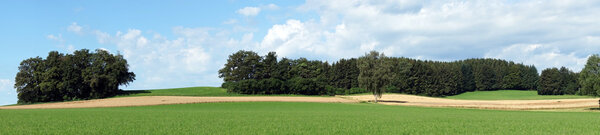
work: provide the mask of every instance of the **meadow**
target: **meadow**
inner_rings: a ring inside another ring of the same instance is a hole
[[[596,126],[600,124],[600,113],[592,111],[584,112],[515,111],[450,108],[436,108],[401,106],[394,106],[366,103],[307,103],[285,102],[235,102],[233,103],[211,103],[167,105],[132,107],[57,109],[0,110],[0,134],[600,134]],[[498,91],[486,91],[468,92],[460,95],[445,97],[453,99],[493,100],[510,99],[551,99],[574,98],[590,98],[586,96],[565,95],[561,96],[539,96],[533,91],[502,90]],[[249,96],[245,95],[227,93],[225,89],[214,87],[191,87],[170,89],[132,91],[118,97],[131,96]]]
[[[166,89],[144,90],[128,90],[116,97],[140,96],[243,96],[243,94],[232,93],[228,93],[225,89],[217,87],[188,87],[184,88],[174,88]]]
[[[446,98],[453,99],[476,100],[532,100],[553,99],[567,99],[590,98],[594,98],[590,96],[568,95],[539,95],[538,96],[537,91],[515,90],[498,90],[494,91],[481,91],[467,92],[457,95],[444,97]]]
[[[145,96],[192,96],[211,97],[240,96],[286,96],[301,97],[308,96],[329,97],[326,95],[305,95],[283,94],[271,94],[267,95],[263,94],[256,94],[252,95],[246,94],[228,93],[226,89],[218,87],[188,87],[184,88],[175,88],[165,89],[143,90],[129,90],[125,91],[119,95],[114,97],[122,97]]]
[[[355,103],[351,104],[337,103],[252,102],[239,102],[237,103],[220,103],[186,104],[134,107],[68,109],[0,110],[0,133],[5,134],[599,134],[597,127],[600,123],[600,114],[595,112],[550,112],[489,110],[392,106],[367,103]]]

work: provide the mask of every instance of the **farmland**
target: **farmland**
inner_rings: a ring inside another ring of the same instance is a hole
[[[499,90],[495,91],[479,91],[469,92],[463,93],[459,95],[451,96],[445,98],[454,99],[477,100],[531,100],[554,99],[570,99],[589,98],[593,98],[590,96],[566,95],[538,95],[536,91],[514,90]]]
[[[196,134],[596,134],[600,133],[595,125],[600,124],[600,113],[595,111],[577,112],[494,110],[401,106],[367,103],[319,103],[297,102],[227,102],[225,103],[206,103],[124,107],[91,108],[51,109],[26,109],[6,110],[0,109],[0,130],[2,134],[187,134],[191,133]],[[151,96],[195,96],[190,98],[214,97],[219,98],[254,98],[275,97],[281,98],[296,97],[299,95],[277,96],[254,95],[245,97],[241,94],[228,94],[224,89],[215,87],[191,87],[170,89],[133,91],[128,94],[105,100]],[[531,91],[500,90],[502,91],[485,91],[471,92],[445,98],[473,100],[521,99],[525,100],[540,99],[591,98],[586,96],[539,96]],[[398,94],[384,95],[384,99],[391,98]],[[365,93],[352,96],[371,96]],[[433,100],[450,100],[442,98]]]
[[[484,134],[598,134],[597,126],[600,122],[598,113],[590,112],[543,112],[486,110],[445,108],[436,108],[393,106],[365,103],[307,103],[273,102],[239,102],[237,103],[219,103],[189,104],[131,107],[103,108],[68,109],[0,110],[0,130],[4,134],[183,134],[187,133],[202,134],[349,134]]]

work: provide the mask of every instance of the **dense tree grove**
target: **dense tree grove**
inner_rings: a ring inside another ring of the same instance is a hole
[[[224,79],[225,83],[221,86],[227,88],[229,92],[248,94],[292,94],[315,95],[326,95],[345,94],[362,93],[367,92],[363,89],[358,88],[358,68],[356,67],[357,59],[343,59],[338,62],[331,65],[326,62],[308,60],[304,58],[294,60],[283,58],[278,61],[275,53],[271,52],[263,57],[251,51],[239,51],[230,55],[225,67],[219,70],[219,76]]]
[[[575,73],[571,71],[564,67],[560,68],[551,68],[543,70],[539,84],[538,94],[543,95],[549,95],[572,94],[584,95],[591,96],[600,96],[600,55],[594,54],[589,57],[585,66],[579,73]]]
[[[584,95],[596,96],[600,95],[600,56],[596,54],[589,57],[587,62],[585,66],[581,71],[578,78],[579,83],[581,87],[580,86],[579,94]]]
[[[572,94],[576,94],[577,91],[579,87],[577,82],[578,74],[571,71],[564,67],[559,68],[561,69],[556,68],[552,68],[544,69],[541,74],[538,89],[538,91],[537,91],[539,95],[555,95]]]
[[[75,51],[73,54],[64,54],[54,51],[50,52],[45,60],[39,57],[27,59],[21,62],[18,73],[15,78],[15,87],[18,93],[18,103],[30,103],[56,101],[101,98],[112,96],[120,92],[118,86],[123,85],[127,85],[135,79],[135,74],[129,71],[127,62],[122,55],[113,55],[106,51],[98,49],[95,53],[85,49]]]
[[[433,96],[446,96],[459,94],[467,91],[482,90],[514,89],[527,90],[535,90],[538,85],[539,76],[536,67],[497,59],[470,59],[450,62],[426,61],[400,57],[384,57],[377,63],[366,63],[367,67],[360,69],[361,65],[366,65],[355,58],[340,60],[331,64],[327,62],[308,60],[304,58],[294,59],[283,58],[278,61],[274,51],[262,57],[251,51],[239,51],[229,56],[224,68],[219,71],[219,75],[225,82],[222,86],[231,92],[249,94],[292,94],[325,95],[362,93],[367,91],[358,87],[361,81],[359,77],[361,73],[387,75],[376,87],[382,88],[379,92],[385,91],[389,92]],[[369,89],[369,87],[362,85],[360,87]],[[362,57],[369,57],[369,53]],[[380,66],[382,70],[378,71]]]

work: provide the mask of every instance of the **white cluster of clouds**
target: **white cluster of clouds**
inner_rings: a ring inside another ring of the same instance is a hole
[[[0,79],[0,92],[1,94],[5,94],[5,93],[9,95],[12,93],[15,93],[14,88],[13,89],[14,82],[9,79]]]
[[[477,57],[490,57],[506,59],[527,64],[535,64],[539,69],[557,66],[566,66],[576,71],[581,69],[583,60],[592,53],[599,52],[600,25],[599,2],[595,1],[562,1],[558,0],[550,1],[415,1],[410,0],[392,1],[337,0],[326,1],[315,0],[309,0],[297,9],[304,11],[318,13],[319,18],[302,21],[291,19],[284,24],[274,25],[269,31],[260,44],[259,48],[263,50],[274,50],[285,56],[302,56],[315,55],[325,58],[356,57],[369,50],[380,50],[389,55],[438,60],[452,60]],[[542,47],[528,51],[518,50],[527,45],[538,45]]]
[[[245,7],[243,8],[238,10],[237,13],[245,16],[255,16],[259,14],[257,13],[259,13],[261,9],[257,7]]]
[[[582,66],[586,64],[587,58],[588,56],[583,57],[575,55],[575,52],[566,53],[562,53],[559,47],[555,47],[547,45],[539,44],[516,44],[509,46],[502,49],[489,51],[484,57],[491,58],[499,58],[511,60],[529,64],[538,65],[542,65],[546,67],[561,67],[563,66],[573,70],[578,71],[582,69]],[[542,70],[542,69],[538,67],[538,70]]]
[[[261,11],[262,10],[266,10],[264,9],[271,10],[276,10],[280,8],[277,5],[273,4],[267,4],[269,5],[264,5],[256,7],[250,7],[252,6],[242,8],[236,11],[236,13],[246,16],[254,16],[258,15]]]
[[[66,41],[63,39],[62,34],[56,34],[58,35],[50,34],[46,36],[47,39],[55,41],[59,43],[57,46],[57,47],[65,49],[67,51],[72,52],[76,49],[75,48],[72,44],[66,45]]]
[[[167,38],[159,33],[149,32],[144,32],[138,29],[129,29],[126,31],[118,31],[112,34],[98,30],[81,31],[81,32],[94,35],[99,43],[109,45],[115,45],[117,50],[111,52],[122,54],[128,61],[131,70],[137,75],[137,80],[132,85],[133,88],[140,89],[169,87],[171,83],[176,84],[172,87],[180,87],[204,85],[217,85],[221,82],[216,71],[222,67],[227,56],[241,46],[250,44],[253,34],[249,33],[245,34],[241,39],[230,38],[230,34],[226,31],[223,31],[210,28],[187,28],[178,26],[173,28],[173,33],[176,37],[172,39]]]
[[[217,85],[222,81],[217,76],[218,69],[222,67],[228,55],[240,49],[253,50],[263,54],[269,51],[275,51],[281,57],[307,57],[313,59],[334,61],[340,58],[357,57],[371,50],[379,50],[388,55],[444,61],[481,57],[506,59],[527,64],[535,64],[539,70],[546,68],[564,66],[578,72],[589,55],[600,51],[600,13],[600,3],[596,1],[563,1],[559,0],[539,1],[450,1],[392,0],[377,1],[355,0],[307,0],[305,4],[298,7],[294,13],[316,13],[317,17],[308,19],[294,18],[286,20],[282,23],[271,25],[264,36],[251,33],[236,33],[228,29],[173,27],[174,37],[168,38],[158,33],[133,29],[118,31],[113,34],[99,30],[94,30],[72,23],[66,30],[78,34],[90,34],[96,37],[100,44],[115,45],[118,51],[126,57],[138,79],[134,84],[135,88],[162,88],[165,83],[178,82],[191,86],[198,85]],[[270,4],[260,6],[240,8],[236,13],[248,17],[258,16],[262,11],[279,9],[278,5]],[[226,24],[237,24],[237,19],[233,18],[222,22]],[[62,40],[60,35],[49,35],[47,39]],[[232,35],[244,35],[238,38]],[[172,87],[185,87],[178,85]]]
[[[83,27],[79,25],[75,22],[74,22],[69,26],[67,27],[67,31],[72,32],[79,34],[82,34]]]

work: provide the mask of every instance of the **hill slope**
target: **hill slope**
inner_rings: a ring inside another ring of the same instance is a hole
[[[532,100],[553,99],[572,99],[589,98],[593,98],[589,96],[569,95],[538,95],[536,91],[513,90],[499,90],[495,91],[481,91],[467,92],[459,95],[449,96],[444,98],[453,99],[476,100]]]
[[[133,96],[238,96],[242,94],[231,93],[227,93],[226,89],[221,88],[217,87],[188,87],[186,88],[173,88],[167,89],[145,90],[127,90],[121,95],[116,97]]]

